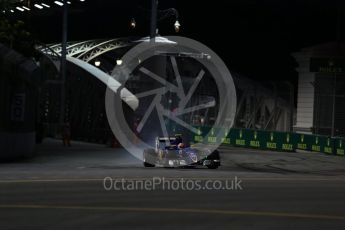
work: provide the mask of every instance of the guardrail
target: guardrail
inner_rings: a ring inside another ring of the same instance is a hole
[[[240,129],[232,129],[228,131],[221,128],[195,127],[199,130],[199,133],[193,136],[193,142],[201,142],[207,144],[212,144],[220,141],[216,138],[221,138],[222,145],[227,145],[240,147],[287,152],[293,152],[297,150],[302,150],[327,154],[334,155],[344,156],[345,148],[345,138],[334,138],[326,136],[303,134],[287,132],[264,131],[260,130]],[[217,135],[218,132],[224,135]]]

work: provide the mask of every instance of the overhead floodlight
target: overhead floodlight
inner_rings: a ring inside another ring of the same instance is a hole
[[[22,12],[25,11],[24,9],[20,7],[16,7],[16,9]]]
[[[67,4],[71,4],[71,2],[69,1],[67,1]]]
[[[63,6],[64,4],[62,2],[58,1],[54,1],[54,3],[60,6]]]
[[[117,59],[116,62],[117,66],[118,64],[119,66],[123,64],[123,61],[121,59]]]
[[[85,0],[80,0],[80,2],[85,2]]]
[[[101,64],[102,63],[98,60],[96,60],[94,64],[95,64],[96,67],[99,67]]]
[[[178,20],[177,19],[174,25],[175,31],[178,32],[180,31],[180,28],[181,26]]]
[[[14,13],[14,10],[10,10],[11,13]]]
[[[130,24],[130,26],[133,30],[136,26],[136,22],[134,18],[132,18]]]
[[[41,3],[41,5],[47,8],[50,8],[50,5],[44,4],[46,3]]]
[[[25,6],[22,6],[22,8],[28,11],[32,10],[31,9]]]
[[[34,8],[35,7],[39,9],[43,9],[43,6],[42,6],[38,4],[34,4]]]

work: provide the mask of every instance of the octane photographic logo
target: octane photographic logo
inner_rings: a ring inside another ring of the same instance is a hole
[[[154,141],[156,136],[173,136],[179,130],[189,131],[190,136],[196,135],[203,136],[204,141],[211,137],[215,141],[209,146],[210,152],[218,148],[222,142],[224,134],[218,127],[229,130],[234,122],[236,110],[236,91],[232,76],[224,63],[218,55],[200,42],[184,37],[169,36],[143,40],[127,52],[122,58],[122,64],[116,66],[112,73],[112,78],[109,78],[105,101],[107,116],[110,126],[116,138],[127,151],[143,161],[143,150],[156,148]],[[207,129],[201,129],[191,122],[197,116],[200,121],[200,125],[204,124],[203,117],[209,110],[213,110],[212,126]],[[204,97],[200,100],[200,95],[204,95],[206,90],[214,93],[215,97]],[[186,76],[185,66],[194,69],[188,72],[190,76]],[[169,66],[171,71],[166,71]],[[182,63],[187,60],[187,64]],[[202,145],[196,143],[195,146]]]

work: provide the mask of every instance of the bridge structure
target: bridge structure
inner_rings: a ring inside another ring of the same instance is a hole
[[[68,66],[66,86],[66,106],[64,115],[71,124],[74,138],[95,142],[109,142],[112,135],[106,117],[104,99],[107,83],[110,77],[119,88],[120,84],[113,75],[113,71],[117,63],[126,52],[144,40],[139,38],[118,38],[109,40],[101,39],[72,42],[67,42],[67,58]],[[237,111],[234,126],[240,128],[257,129],[279,131],[290,131],[293,125],[294,107],[294,97],[293,88],[287,83],[260,83],[236,73],[232,73],[237,91]],[[55,135],[58,131],[58,122],[61,115],[59,109],[61,105],[61,84],[59,71],[60,65],[62,46],[58,44],[37,45],[36,49],[43,54],[40,63],[46,74],[43,78],[40,103],[40,120],[47,125],[48,135]],[[131,85],[126,85],[126,102],[133,110],[137,107],[139,102],[134,93],[141,83],[134,80]],[[212,112],[207,111],[202,114],[195,113],[191,114],[191,125],[207,125],[213,118]]]

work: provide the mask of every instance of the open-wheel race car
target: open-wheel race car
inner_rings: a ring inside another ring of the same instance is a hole
[[[212,150],[205,145],[200,144],[193,146],[186,146],[182,141],[182,137],[178,135],[174,137],[156,137],[156,145],[155,149],[145,149],[143,153],[143,159],[145,167],[153,167],[157,166],[166,167],[182,167],[195,166],[199,165],[206,166],[211,169],[217,169],[220,165],[220,158],[218,150]]]

